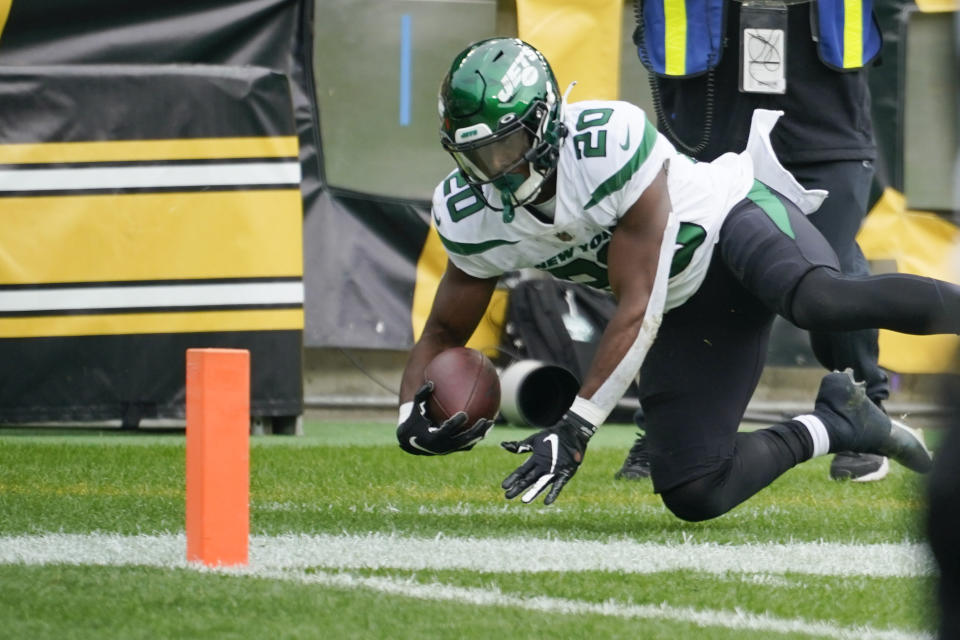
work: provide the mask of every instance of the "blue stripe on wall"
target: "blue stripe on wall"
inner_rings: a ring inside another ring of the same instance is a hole
[[[399,112],[399,126],[409,126],[411,115],[411,56],[411,16],[404,13],[401,17],[400,52]]]

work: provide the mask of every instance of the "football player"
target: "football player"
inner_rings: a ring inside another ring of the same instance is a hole
[[[930,469],[931,457],[917,434],[889,419],[844,372],[825,375],[813,411],[748,434],[737,430],[762,369],[772,320],[777,313],[803,328],[834,331],[878,327],[916,334],[960,332],[960,286],[904,274],[854,278],[839,272],[836,255],[804,215],[817,209],[826,192],[804,190],[776,160],[768,139],[779,113],[757,110],[747,150],[700,164],[679,153],[636,106],[620,101],[566,102],[542,53],[516,38],[492,38],[471,45],[455,58],[439,92],[441,143],[458,165],[435,189],[431,217],[449,258],[422,335],[411,351],[401,382],[398,440],[405,452],[426,455],[468,450],[490,430],[489,420],[465,426],[463,414],[434,425],[422,408],[432,388],[421,384],[424,366],[443,349],[464,344],[481,319],[501,274],[530,267],[613,293],[618,303],[575,401],[559,422],[521,441],[501,443],[509,452],[532,455],[501,483],[507,497],[530,502],[546,491],[545,504],[552,503],[582,463],[588,442],[638,373],[643,373],[642,404],[646,417],[654,489],[673,513],[687,520],[704,520],[727,512],[803,460],[841,450],[880,453],[922,473]]]

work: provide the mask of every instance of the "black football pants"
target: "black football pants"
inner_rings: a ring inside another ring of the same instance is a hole
[[[879,327],[920,334],[960,332],[960,286],[903,274],[853,277],[840,274],[834,252],[805,216],[789,202],[779,196],[789,224],[752,202],[745,200],[726,217],[705,282],[687,303],[665,314],[658,335],[641,369],[642,397],[654,487],[674,514],[692,521],[718,516],[750,497],[792,466],[811,456],[810,438],[799,424],[791,420],[756,432],[738,433],[739,425],[763,369],[771,324],[776,313],[804,328],[817,331],[845,331]]]

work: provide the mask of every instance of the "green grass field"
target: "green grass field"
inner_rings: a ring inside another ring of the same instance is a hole
[[[612,479],[634,435],[628,426],[607,425],[595,436],[582,469],[551,508],[504,500],[498,483],[521,461],[495,445],[527,431],[500,426],[471,453],[435,458],[410,457],[398,450],[390,424],[307,421],[303,437],[259,436],[251,438],[251,564],[245,569],[203,570],[184,561],[184,434],[0,428],[0,638],[630,638],[659,639],[864,638],[899,639],[930,638],[935,630],[934,569],[923,541],[924,479],[894,465],[887,480],[868,484],[830,482],[827,457],[807,462],[725,516],[701,524],[684,523],[665,510],[647,481],[622,483]]]

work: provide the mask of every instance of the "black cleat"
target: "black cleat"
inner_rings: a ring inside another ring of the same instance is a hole
[[[621,468],[615,473],[615,479],[619,480],[623,479],[630,480],[649,477],[651,475],[649,454],[645,437],[642,433],[638,433],[637,437],[629,452]]]
[[[866,396],[864,385],[854,382],[851,371],[833,372],[823,378],[816,400],[815,411],[828,418],[824,422],[829,432],[831,452],[846,451],[876,454],[889,457],[916,472],[927,473],[932,467],[932,458],[918,433],[898,422],[893,421]]]
[[[932,455],[926,446],[920,431],[909,427],[901,422],[891,419],[891,445],[882,452],[912,470],[922,473],[928,473],[933,467]]]

